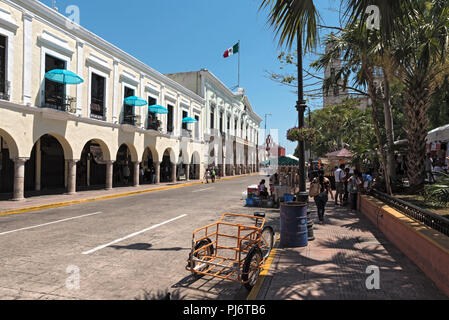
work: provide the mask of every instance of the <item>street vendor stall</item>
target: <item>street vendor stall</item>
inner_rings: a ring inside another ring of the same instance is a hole
[[[335,176],[334,178],[335,167],[339,167],[342,164],[348,165],[355,155],[350,151],[344,148],[344,149],[327,154],[327,158],[321,160],[323,168],[325,172],[325,176],[330,180],[332,189],[335,189]]]
[[[299,192],[299,161],[291,156],[280,156],[280,157],[271,159],[267,164],[270,167],[274,169],[274,173],[278,172],[279,178],[279,185],[274,186],[273,194],[274,202],[278,203],[284,200],[284,194],[291,194],[297,191]]]

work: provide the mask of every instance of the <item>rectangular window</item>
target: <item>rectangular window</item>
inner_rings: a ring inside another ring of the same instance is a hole
[[[219,126],[220,132],[223,136],[223,114],[221,111],[220,116],[220,122]]]
[[[7,79],[6,75],[7,69],[7,53],[6,48],[7,38],[3,36],[0,36],[0,98],[3,99],[10,100],[6,97],[8,92],[7,83]]]
[[[213,108],[211,108],[210,121],[210,128],[213,129],[214,129],[214,125],[215,113],[215,109]]]
[[[195,115],[195,119],[198,121],[195,123],[195,138],[198,139],[199,139],[199,131],[200,121],[200,117],[197,115]]]
[[[96,119],[105,120],[105,89],[106,79],[103,77],[92,72],[91,95],[91,106],[90,104],[91,112],[91,117]]]
[[[187,117],[188,117],[188,112],[186,111],[182,111],[182,119],[183,119]],[[182,128],[183,130],[187,130],[188,129],[187,127],[187,123],[182,123]]]
[[[155,113],[149,111],[148,114],[148,129],[157,130],[159,130],[159,122]],[[148,98],[148,106],[152,106],[157,104],[157,100],[154,98],[150,96]]]
[[[229,115],[227,118],[227,129],[229,135],[230,129],[230,123],[231,119]]]
[[[67,111],[66,99],[65,94],[65,85],[46,79],[44,79],[45,83],[45,97],[44,101],[45,107],[50,108]],[[45,57],[45,73],[57,69],[66,69],[66,62],[62,60],[46,54]]]
[[[174,107],[172,105],[168,105],[167,107],[168,111],[167,120],[167,132],[172,133],[174,128],[173,129],[173,124],[174,116],[173,118],[174,112]]]
[[[134,108],[134,106],[124,104],[123,123],[126,124],[135,125]],[[125,86],[124,89],[124,100],[128,97],[136,95],[134,89]]]

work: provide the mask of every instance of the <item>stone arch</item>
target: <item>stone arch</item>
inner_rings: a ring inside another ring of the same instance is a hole
[[[107,144],[102,140],[97,138],[93,138],[95,139],[90,139],[83,144],[83,150],[88,143],[92,142],[97,144],[101,147],[102,155],[102,160],[107,161],[113,160],[112,159],[111,155],[111,151]],[[83,152],[82,150],[81,153]]]
[[[25,190],[28,191],[54,190],[63,193],[68,185],[68,160],[79,160],[74,158],[73,149],[67,140],[61,135],[53,133],[46,133],[35,140],[31,150],[29,152],[29,159],[25,165]]]
[[[130,152],[131,160],[133,162],[138,162],[139,160],[139,156],[136,148],[133,143],[127,142],[123,142],[119,147],[119,148],[125,145],[127,146]]]
[[[67,160],[71,160],[75,159],[77,160],[79,159],[74,158],[74,154],[72,146],[70,144],[66,138],[59,134],[53,132],[49,132],[44,134],[43,134],[37,139],[33,142],[33,144],[32,148],[34,148],[34,147],[39,140],[46,135],[51,136],[57,140],[62,147],[64,154],[64,158]],[[32,149],[28,152],[31,153]]]
[[[190,179],[197,180],[201,179],[200,178],[201,162],[200,154],[196,151],[195,150],[192,154],[190,165],[190,169],[189,176],[190,174]]]
[[[18,146],[16,142],[12,136],[9,133],[2,129],[0,129],[0,136],[6,143],[8,147],[9,151],[9,156],[11,160],[15,160],[14,159],[19,157],[19,151]],[[2,147],[1,145],[0,148]]]
[[[76,182],[77,190],[87,190],[93,188],[104,187],[106,184],[107,162],[111,160],[111,154],[107,145],[100,139],[91,139],[85,143],[81,152],[79,160],[76,165],[77,166],[76,173]]]
[[[162,162],[164,158],[168,153],[170,157],[170,161],[172,164],[176,164],[177,162],[177,156],[173,148],[169,147],[166,147],[163,152],[159,154],[159,162]]]
[[[161,155],[160,162],[160,181],[163,182],[175,182],[176,180],[177,166],[177,156],[174,150],[170,147],[167,147]]]

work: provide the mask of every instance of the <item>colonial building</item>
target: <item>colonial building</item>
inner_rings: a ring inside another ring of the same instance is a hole
[[[225,100],[217,100],[207,93],[191,89],[158,72],[100,37],[80,26],[73,24],[68,18],[36,0],[1,0],[0,5],[0,193],[13,193],[14,200],[22,200],[26,192],[37,193],[48,190],[59,190],[70,193],[89,188],[111,188],[125,185],[136,186],[142,183],[167,182],[202,178],[207,164],[211,131],[205,128],[219,128],[220,110],[227,110],[237,122],[239,143],[248,148],[247,156],[238,154],[233,164],[254,164],[249,152],[258,130],[257,119],[247,99],[242,93],[235,94],[222,88],[225,94],[232,97],[232,106],[239,110],[235,113],[225,105],[220,109]],[[48,80],[44,74],[54,69],[64,69],[75,73],[85,81],[77,85],[61,84]],[[125,97],[137,96],[147,101],[149,105],[161,105],[168,110],[168,114],[150,113],[148,107],[136,107],[125,103]],[[194,124],[185,124],[182,120],[187,117],[195,118],[198,122]],[[216,101],[216,111],[212,111],[210,101]],[[150,172],[155,172],[155,182]]]
[[[166,75],[202,97],[205,101],[205,114],[206,118],[202,125],[206,140],[209,144],[209,148],[204,156],[209,159],[209,165],[218,165],[225,175],[249,173],[258,171],[258,148],[259,130],[262,119],[255,113],[243,88],[239,88],[237,92],[232,91],[210,71],[204,69],[197,71],[168,74]]]

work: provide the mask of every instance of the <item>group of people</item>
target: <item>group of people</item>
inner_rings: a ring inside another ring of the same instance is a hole
[[[207,184],[208,184],[210,180],[213,183],[215,183],[217,175],[217,171],[218,171],[215,167],[211,167],[206,169],[204,179],[205,179]]]
[[[324,176],[324,170],[319,169],[311,184],[319,184],[319,195],[313,196],[318,210],[319,223],[323,225],[326,204],[329,200],[329,194],[334,201],[335,199],[335,205],[346,206],[350,199],[351,203],[351,210],[357,210],[357,198],[360,191],[370,188],[373,181],[371,174],[362,174],[359,170],[355,169],[353,172],[343,164],[336,168],[334,173],[336,190],[335,197],[334,196],[329,179]]]

